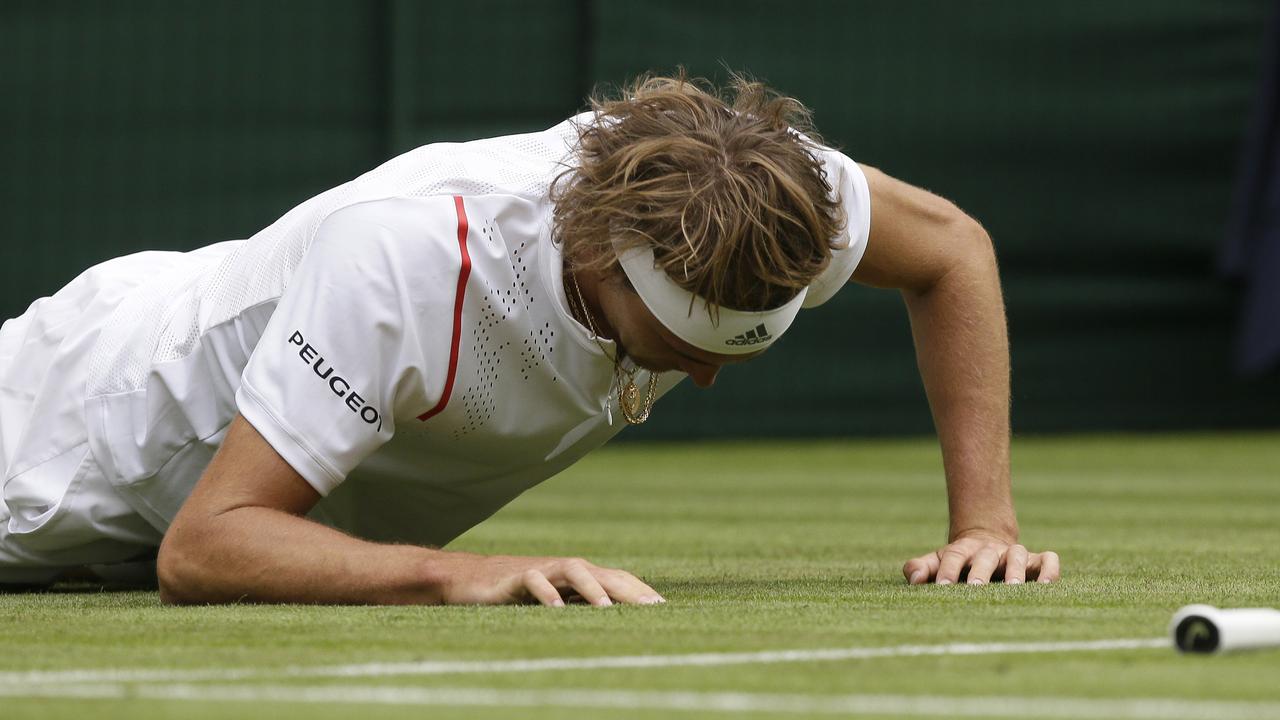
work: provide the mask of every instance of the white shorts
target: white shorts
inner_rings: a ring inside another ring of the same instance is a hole
[[[111,260],[89,269],[52,296],[35,301],[22,316],[6,321],[0,329],[0,467],[3,471],[0,498],[0,583],[43,583],[57,576],[64,568],[92,564],[126,562],[154,553],[163,536],[122,499],[105,477],[89,449],[84,417],[87,366],[102,325],[122,298],[145,281],[163,270],[177,253],[145,252]]]

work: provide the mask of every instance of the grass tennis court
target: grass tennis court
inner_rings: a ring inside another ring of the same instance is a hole
[[[618,446],[598,453],[523,498],[452,546],[480,552],[573,555],[636,572],[666,596],[667,606],[592,608],[161,607],[155,593],[58,591],[39,595],[0,595],[0,718],[270,717],[274,718],[427,717],[727,717],[753,708],[752,717],[853,716],[1280,717],[1280,651],[1215,657],[1184,656],[1153,644],[1178,606],[1197,601],[1228,607],[1280,605],[1280,434],[1033,438],[1014,442],[1014,472],[1024,544],[1061,553],[1065,578],[1055,586],[907,587],[898,571],[903,560],[937,547],[945,534],[946,512],[938,452],[934,440]],[[1129,648],[1090,649],[1048,643],[1135,640]]]

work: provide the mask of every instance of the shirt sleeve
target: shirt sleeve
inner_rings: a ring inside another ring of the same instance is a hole
[[[331,493],[357,465],[394,436],[397,419],[412,419],[439,398],[446,376],[455,292],[462,266],[458,230],[466,231],[451,197],[389,199],[357,204],[334,212],[322,223],[250,357],[236,395],[237,410],[296,471],[323,496]]]
[[[835,150],[824,148],[818,153],[823,162],[828,181],[845,214],[845,228],[833,244],[835,248],[831,263],[811,284],[802,306],[806,308],[816,307],[830,299],[843,286],[848,282],[865,251],[869,237],[871,212],[869,188],[864,174],[855,161]]]

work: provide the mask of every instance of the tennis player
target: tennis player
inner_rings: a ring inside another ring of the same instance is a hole
[[[303,203],[251,238],[187,252],[143,252],[96,265],[0,329],[0,583],[45,585],[80,567],[114,578],[141,567],[167,602],[480,603],[661,603],[660,593],[630,573],[574,558],[475,555],[439,549],[523,492],[567,467],[626,427],[661,415],[660,397],[686,377],[705,388],[727,364],[749,361],[782,337],[802,310],[824,303],[849,281],[902,290],[910,313],[921,371],[942,445],[950,507],[950,542],[904,565],[909,583],[1055,581],[1058,557],[1019,546],[1009,475],[1009,365],[1004,313],[993,246],[981,227],[947,201],[897,181],[820,144],[803,105],[743,79],[727,94],[685,78],[649,77],[545,132],[421,147]]]

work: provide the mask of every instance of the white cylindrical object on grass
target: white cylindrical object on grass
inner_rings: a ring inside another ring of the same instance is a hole
[[[1254,649],[1280,647],[1280,610],[1264,608],[1221,609],[1208,605],[1199,604],[1185,606],[1176,612],[1168,628],[1175,647],[1183,652],[1214,653]]]

